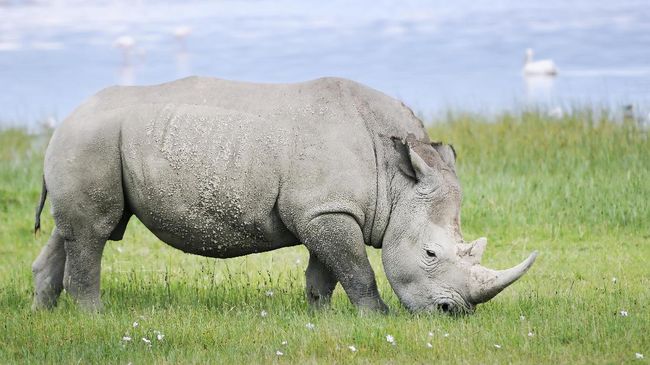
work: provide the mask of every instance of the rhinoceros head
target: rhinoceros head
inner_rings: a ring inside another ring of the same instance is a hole
[[[533,253],[522,263],[510,269],[497,271],[483,267],[480,262],[487,243],[484,237],[468,243],[463,240],[460,227],[461,188],[455,172],[455,152],[451,146],[435,143],[431,144],[417,141],[410,136],[405,140],[392,140],[402,156],[399,171],[391,183],[393,202],[389,223],[384,234],[382,260],[388,280],[402,303],[411,311],[430,311],[437,310],[450,313],[471,313],[476,304],[488,301],[509,285],[518,279],[528,270],[535,260],[537,253]]]

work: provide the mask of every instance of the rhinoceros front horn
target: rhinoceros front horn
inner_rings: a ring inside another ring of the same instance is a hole
[[[473,304],[477,304],[487,302],[508,286],[520,278],[533,264],[537,256],[537,251],[534,251],[528,258],[518,265],[512,268],[505,270],[494,270],[486,268],[480,265],[473,266],[471,270],[470,293],[470,299]]]

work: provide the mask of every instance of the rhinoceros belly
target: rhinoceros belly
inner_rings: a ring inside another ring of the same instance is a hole
[[[188,199],[188,194],[177,191],[177,197],[165,196],[166,191],[174,191],[175,189],[163,189],[157,194],[154,189],[149,189],[150,198],[132,208],[136,216],[161,240],[183,251],[205,256],[225,258],[266,251],[297,244],[297,240],[283,225],[274,207],[257,207],[258,212],[248,209],[252,208],[242,203],[245,197],[229,196],[219,191],[214,191],[214,195],[201,197],[197,199]]]
[[[259,131],[260,121],[249,115],[222,110],[205,110],[195,107],[161,109],[153,105],[129,116],[134,121],[123,127],[121,147],[124,185],[128,208],[161,240],[183,251],[211,257],[231,257],[266,251],[297,244],[297,240],[281,221],[277,207],[280,167],[277,162],[283,142],[281,138],[270,138]]]

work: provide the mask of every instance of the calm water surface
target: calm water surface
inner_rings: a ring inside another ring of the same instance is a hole
[[[458,0],[453,2],[415,0],[389,1],[341,1],[318,2],[294,0],[260,1],[119,1],[24,1],[0,0],[0,122],[14,124],[36,123],[47,118],[59,121],[83,100],[105,86],[116,84],[148,84],[164,82],[192,74],[262,82],[296,82],[324,76],[339,76],[357,80],[401,99],[424,116],[439,114],[450,108],[491,113],[533,104],[553,108],[582,104],[614,107],[634,103],[636,112],[647,114],[650,97],[650,7],[647,0],[589,1]],[[552,58],[560,69],[557,78],[524,78],[521,72],[525,51],[529,47],[534,49],[537,58]],[[126,50],[115,45],[120,36],[123,45],[133,42]]]

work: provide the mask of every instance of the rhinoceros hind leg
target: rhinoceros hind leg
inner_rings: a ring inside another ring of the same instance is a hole
[[[306,277],[306,294],[308,302],[312,308],[320,308],[329,305],[333,291],[337,283],[337,281],[330,269],[317,258],[315,254],[310,253],[309,263],[305,273]]]
[[[302,243],[324,263],[324,265],[332,271],[336,280],[340,282],[351,302],[362,311],[374,311],[387,312],[388,308],[380,298],[373,270],[369,262],[366,252],[361,229],[355,219],[351,215],[340,213],[330,213],[320,215],[312,219],[299,234]]]
[[[106,238],[94,237],[88,234],[81,234],[76,236],[74,240],[65,240],[66,259],[63,283],[66,290],[74,299],[81,309],[92,312],[100,311],[102,307],[100,296],[100,286],[101,260],[104,246],[106,242]]]
[[[58,298],[63,288],[63,280],[66,257],[64,246],[64,239],[59,234],[55,228],[46,245],[41,251],[39,255],[32,265],[35,292],[32,307],[33,310],[44,309],[49,309],[55,306]]]

